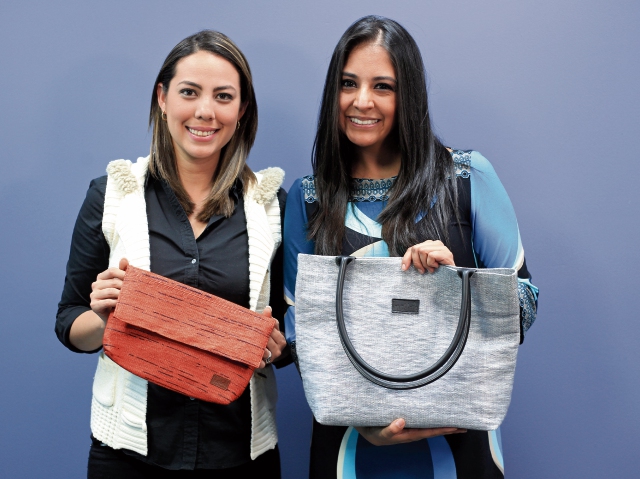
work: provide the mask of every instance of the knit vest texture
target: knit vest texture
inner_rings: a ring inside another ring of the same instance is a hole
[[[101,352],[94,380],[91,413],[91,429],[95,438],[115,449],[125,448],[146,456],[148,451],[146,418],[147,404],[147,381],[125,370]],[[149,156],[133,162],[126,160],[116,160],[109,163],[102,228],[110,249],[109,267],[117,267],[121,258],[127,258],[130,264],[141,269],[150,270],[150,248],[144,189],[148,168]],[[285,175],[280,168],[269,168],[255,174],[258,180],[244,195],[244,206],[248,232],[250,309],[261,313],[268,304],[270,291],[270,264],[281,241],[281,218],[277,193]],[[270,364],[251,378],[249,386],[252,419],[250,452],[251,460],[277,445],[275,409],[277,398],[276,381]]]

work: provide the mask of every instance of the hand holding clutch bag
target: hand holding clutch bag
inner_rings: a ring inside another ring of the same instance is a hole
[[[144,270],[128,265],[116,307],[109,317],[103,339],[103,345],[106,355],[123,368],[148,381],[188,396],[220,404],[227,404],[238,398],[246,388],[253,373],[260,363],[274,324],[273,319],[200,290]]]

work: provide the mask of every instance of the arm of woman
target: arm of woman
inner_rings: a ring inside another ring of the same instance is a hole
[[[98,274],[96,281],[92,283],[91,300],[90,304],[91,310],[81,314],[73,321],[69,334],[69,341],[77,348],[84,351],[93,351],[102,347],[103,336],[109,314],[115,307],[122,285],[128,261],[124,258],[120,260],[119,268],[110,268]]]
[[[470,158],[471,202],[472,241],[475,254],[480,267],[497,268],[515,268],[518,273],[518,292],[521,311],[521,340],[536,318],[537,308],[538,288],[531,283],[531,276],[527,268],[515,212],[507,193],[489,161],[477,152],[473,151]],[[412,264],[421,274],[428,270],[431,274],[441,264],[455,265],[452,253],[439,241],[426,241],[408,249],[402,260],[402,269],[407,270]]]
[[[295,291],[298,261],[298,253],[314,254],[314,243],[307,239],[307,217],[302,180],[298,179],[294,183],[288,193],[284,226],[284,291],[285,301],[289,306],[285,315],[285,323],[286,339],[291,348],[293,360],[297,362],[295,351]]]
[[[102,342],[102,332],[104,328],[104,321],[91,308],[92,285],[96,280],[99,274],[108,268],[109,256],[109,248],[102,232],[102,221],[106,183],[106,175],[91,182],[85,199],[78,215],[73,232],[63,291],[58,307],[55,329],[58,338],[66,347],[75,352],[94,352],[100,349]]]
[[[516,216],[511,202],[506,191],[489,161],[478,152],[472,151],[470,165],[471,195],[471,216],[473,235],[473,247],[481,266],[489,268],[515,268],[518,273],[518,292],[521,311],[521,342],[524,338],[524,335],[535,320],[537,311],[538,288],[531,283],[531,276],[527,267]]]
[[[404,419],[397,419],[386,427],[357,427],[355,428],[367,441],[376,446],[391,445],[412,442],[437,436],[466,432],[466,429],[461,429],[448,427],[438,428],[404,428],[405,424]]]

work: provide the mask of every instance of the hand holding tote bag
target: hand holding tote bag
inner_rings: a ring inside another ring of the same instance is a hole
[[[512,269],[473,269],[442,266],[434,273],[421,275],[413,269],[401,271],[401,258],[353,258],[307,255],[300,254],[298,258],[298,271],[296,285],[296,348],[306,397],[317,421],[325,425],[386,426],[399,417],[405,418],[407,427],[454,427],[481,430],[496,429],[505,417],[510,400],[520,335],[516,272]]]

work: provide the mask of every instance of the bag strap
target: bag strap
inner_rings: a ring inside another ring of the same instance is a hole
[[[370,366],[356,351],[350,339],[345,325],[343,311],[343,290],[347,266],[355,261],[355,257],[336,256],[336,262],[339,267],[336,295],[336,319],[341,342],[347,356],[355,368],[368,380],[378,385],[391,389],[413,389],[433,382],[445,375],[455,364],[464,350],[470,327],[471,305],[470,278],[476,269],[460,268],[456,269],[462,281],[462,295],[459,320],[455,334],[447,350],[433,365],[415,374],[400,376],[386,374]]]

